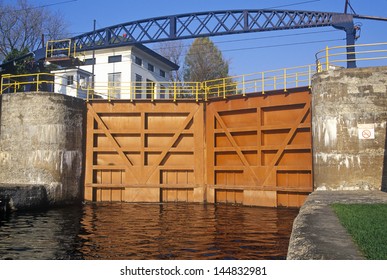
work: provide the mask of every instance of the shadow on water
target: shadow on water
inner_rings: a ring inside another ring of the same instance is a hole
[[[105,260],[134,259],[285,259],[293,221],[298,213],[297,209],[279,209],[233,206],[229,205],[173,204],[118,204],[88,204],[78,208],[74,207],[31,213],[12,213],[0,226],[0,258],[17,259],[101,259]]]

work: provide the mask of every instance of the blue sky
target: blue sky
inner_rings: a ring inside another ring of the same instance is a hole
[[[35,6],[46,5],[48,9],[60,11],[69,25],[68,31],[74,36],[85,32],[92,31],[94,18],[97,23],[97,29],[120,23],[160,16],[203,11],[235,9],[255,9],[268,8],[298,10],[325,11],[343,12],[345,0],[242,0],[238,1],[234,0],[148,0],[144,1],[134,0],[109,0],[105,1],[87,0],[30,0]],[[308,64],[313,63],[316,51],[323,49],[327,46],[345,45],[345,33],[330,27],[286,31],[278,31],[214,37],[212,39],[230,62],[230,74],[234,75]],[[361,36],[356,44],[380,42],[387,42],[387,22],[378,21],[360,20],[354,20],[362,24]],[[361,15],[367,15],[387,17],[387,0],[350,0],[351,4],[356,12]],[[146,45],[152,48],[157,49],[157,45]],[[189,45],[192,41],[185,40],[185,44]]]

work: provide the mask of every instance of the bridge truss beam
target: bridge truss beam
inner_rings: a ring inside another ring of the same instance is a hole
[[[85,33],[71,38],[71,41],[75,44],[77,51],[84,51],[131,45],[139,43],[152,43],[172,40],[189,39],[200,37],[217,36],[222,35],[269,31],[332,26],[345,31],[347,38],[347,45],[354,45],[355,37],[354,31],[353,16],[349,14],[345,14],[328,12],[306,11],[276,10],[229,10],[225,11],[216,11],[184,14],[167,16],[146,19],[119,24]],[[38,60],[43,54],[45,50],[38,50],[35,55]],[[356,67],[353,61],[349,67]]]

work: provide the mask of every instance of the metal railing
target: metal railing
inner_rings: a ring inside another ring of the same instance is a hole
[[[71,39],[63,39],[61,40],[53,40],[47,41],[46,46],[46,58],[51,58],[64,56],[62,57],[68,57],[73,56],[74,58],[76,54],[76,50],[75,45],[73,47]]]
[[[1,83],[0,94],[8,93],[27,92],[52,92],[65,94],[86,99],[87,97],[87,84],[83,84],[76,80],[69,81],[67,76],[64,74],[42,73],[36,73],[34,74],[30,74],[16,75],[6,74],[2,75],[1,79]]]
[[[83,85],[76,84],[76,89],[85,92],[86,100],[99,99],[127,99],[131,100],[146,99],[154,100],[157,99],[171,99],[174,101],[181,99],[207,100],[213,97],[221,97],[225,98],[230,95],[240,94],[244,95],[249,93],[258,92],[265,94],[266,91],[273,90],[286,90],[291,87],[310,86],[312,76],[315,72],[312,65],[297,67],[280,69],[224,78],[202,82],[129,82],[125,83],[117,82],[98,83]],[[3,75],[1,86],[1,93],[6,93],[22,91],[47,91],[52,92],[60,88],[61,93],[65,93],[64,88],[70,86],[61,79],[58,80],[58,75],[47,73],[36,73],[38,74],[15,75]]]
[[[155,82],[151,81],[141,82],[117,82],[95,83],[93,87],[88,83],[82,85],[76,82],[71,84],[65,82],[65,78],[58,79],[58,74],[42,73],[19,75],[2,75],[1,93],[23,91],[53,91],[66,94],[68,86],[77,91],[73,96],[84,95],[84,99],[127,99],[131,100],[146,99],[171,99],[175,101],[179,99],[193,99],[197,101],[215,97],[225,97],[238,94],[245,95],[251,93],[265,93],[272,90],[285,90],[295,87],[311,86],[311,80],[314,73],[343,66],[348,61],[347,57],[349,46],[339,46],[324,49],[316,54],[316,65],[309,65],[266,71],[200,82]],[[387,59],[387,43],[356,45],[356,62],[371,61],[378,61]]]
[[[371,61],[381,61],[387,59],[387,43],[374,43],[372,44],[362,44],[347,46],[348,45],[342,46],[327,47],[323,50],[318,51],[315,56],[316,60],[316,68],[318,72],[329,70],[331,69],[344,68],[346,67],[347,62],[352,61],[361,64],[367,61],[367,65],[361,65],[361,67],[366,66],[376,66],[376,64],[372,65]],[[347,56],[349,54],[355,57],[352,59],[348,59]],[[356,51],[347,51],[352,48],[356,48]]]
[[[194,99],[197,101],[204,99],[205,91],[202,86],[204,85],[199,82],[149,82],[129,82],[123,83],[119,82],[95,83],[93,87],[90,85],[87,89],[87,100],[98,99],[102,98],[110,100],[113,99],[127,99],[131,100],[148,99],[152,100],[159,99],[171,99],[175,101],[178,99]]]
[[[312,75],[316,72],[313,64],[305,66],[300,66],[296,67],[265,71],[255,73],[217,79],[203,82],[203,87],[206,92],[206,98],[214,96],[222,97],[226,98],[226,96],[234,94],[240,94],[244,95],[250,93],[260,92],[264,95],[266,91],[275,90],[286,90],[292,87],[311,86],[311,81]]]
[[[31,91],[35,92],[46,91],[53,92],[53,88],[55,77],[55,75],[50,73],[36,73],[34,74],[28,74],[16,75],[6,74],[2,75],[1,82],[1,94],[6,93],[26,92]]]

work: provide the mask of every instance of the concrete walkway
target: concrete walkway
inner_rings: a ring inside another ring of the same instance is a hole
[[[337,202],[349,204],[350,203],[359,203],[363,204],[372,203],[387,203],[387,193],[379,191],[314,191],[308,198],[300,210],[299,214],[295,220],[293,225],[293,229],[290,240],[287,259],[292,260],[306,260],[310,259],[325,260],[355,260],[364,259],[360,251],[353,241],[351,237],[340,223],[337,217],[329,205]]]

